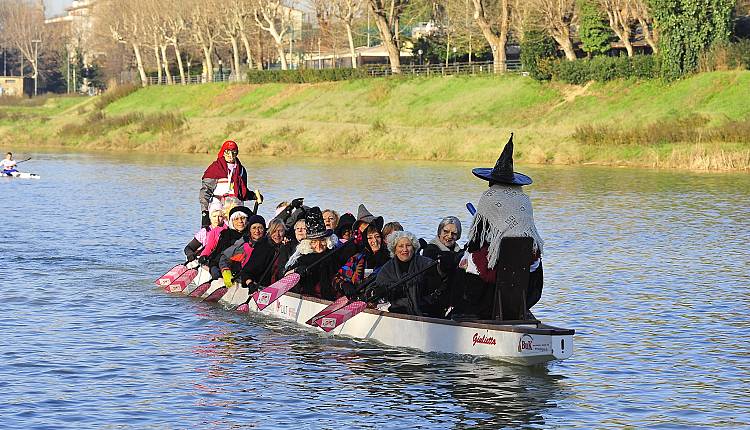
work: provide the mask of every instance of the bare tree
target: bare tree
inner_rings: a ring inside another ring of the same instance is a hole
[[[284,39],[291,27],[291,14],[294,3],[283,4],[282,0],[256,0],[253,15],[257,26],[268,34],[273,38],[280,61],[282,70],[288,70],[288,65],[286,55],[284,51]]]
[[[567,59],[571,61],[575,60],[576,56],[571,39],[571,26],[577,19],[575,12],[575,0],[528,0],[525,7],[530,7],[538,17],[540,26],[557,42],[564,52]]]
[[[633,0],[599,0],[601,6],[607,15],[610,27],[614,32],[623,44],[630,58],[634,55],[631,39],[633,26],[635,21]]]
[[[141,45],[145,37],[145,20],[138,0],[103,0],[96,4],[94,10],[98,25],[104,26],[115,41],[129,46],[133,51],[135,57],[140,78],[143,86],[147,85],[147,79],[141,49]]]
[[[219,24],[216,12],[219,9],[217,0],[204,0],[195,2],[191,16],[191,35],[203,54],[203,71],[204,75],[209,82],[213,81],[213,57],[219,35]]]
[[[644,36],[645,41],[648,43],[654,53],[658,53],[658,33],[655,27],[653,18],[646,0],[633,0],[633,13],[638,22]]]
[[[506,68],[506,46],[509,32],[511,11],[510,8],[509,0],[472,0],[474,7],[474,20],[480,28],[491,49],[493,58],[493,66],[495,73],[505,72]]]
[[[346,32],[351,58],[351,63],[353,68],[357,68],[358,64],[354,42],[352,29],[354,20],[361,11],[363,0],[332,0],[334,7],[333,13],[344,25]]]
[[[368,5],[373,15],[384,45],[388,53],[392,73],[397,74],[401,73],[400,61],[399,22],[401,15],[409,0],[367,0]]]
[[[5,0],[0,3],[0,15],[3,22],[2,31],[5,42],[15,47],[32,66],[32,76],[36,81],[39,72],[38,57],[39,44],[44,42],[46,36],[44,24],[44,11],[31,2],[24,0]]]
[[[161,2],[162,8],[170,12],[163,15],[162,36],[165,42],[169,43],[173,48],[176,58],[181,83],[185,85],[186,81],[184,66],[182,59],[182,51],[180,47],[184,35],[188,27],[190,2],[179,0],[165,0]]]

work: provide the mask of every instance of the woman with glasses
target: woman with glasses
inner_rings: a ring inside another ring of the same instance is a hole
[[[236,142],[227,140],[223,143],[215,161],[205,170],[202,179],[202,184],[199,195],[202,216],[201,223],[204,227],[210,225],[210,215],[207,209],[212,201],[223,203],[226,198],[235,197],[242,202],[249,200],[263,199],[260,194],[249,190],[247,184],[247,174],[238,157],[238,147]]]

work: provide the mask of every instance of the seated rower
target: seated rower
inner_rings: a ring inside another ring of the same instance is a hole
[[[352,227],[356,220],[352,214],[347,212],[341,216],[335,229],[333,230],[341,243],[345,243],[351,238],[352,232]]]
[[[219,232],[228,227],[224,221],[224,211],[222,205],[218,201],[214,201],[209,206],[210,225],[206,227],[202,227],[195,235],[192,240],[188,243],[184,249],[187,263],[196,260],[206,243],[209,233],[214,230],[219,229]]]
[[[300,282],[294,290],[303,294],[328,300],[334,300],[340,296],[332,284],[333,277],[344,263],[356,250],[355,246],[349,244],[336,248],[338,244],[338,239],[330,229],[326,229],[321,211],[317,206],[308,210],[306,220],[306,238],[301,241],[295,254],[290,259],[286,269],[287,273],[296,272],[302,276]]]
[[[378,297],[384,295],[391,305],[388,311],[413,315],[443,318],[447,309],[447,285],[442,279],[436,266],[427,270],[422,274],[404,284],[396,285],[403,279],[426,269],[433,261],[417,253],[420,247],[419,242],[413,233],[396,231],[388,235],[388,248],[392,258],[382,266],[377,276],[373,290]]]
[[[366,227],[364,234],[365,240],[363,248],[358,252],[348,259],[346,263],[340,268],[334,279],[334,283],[339,293],[343,295],[352,296],[356,291],[356,287],[363,282],[365,278],[373,274],[377,274],[380,269],[390,258],[389,254],[382,241],[381,230],[383,221],[382,217],[378,217]]]
[[[439,257],[452,259],[457,264],[463,254],[463,251],[457,242],[461,237],[461,224],[459,219],[453,216],[449,216],[442,219],[438,226],[437,235],[422,251],[422,255],[434,260]]]
[[[247,234],[242,236],[234,243],[222,252],[219,261],[219,266],[226,285],[230,287],[235,277],[239,275],[240,271],[248,265],[250,260],[257,260],[261,258],[256,253],[264,254],[262,252],[256,252],[259,246],[267,250],[266,254],[270,254],[271,250],[270,246],[257,245],[265,241],[265,219],[259,215],[251,215],[247,220]],[[252,273],[253,277],[257,274]]]
[[[230,211],[229,215],[228,228],[222,231],[218,235],[210,233],[206,244],[199,257],[199,262],[203,265],[207,265],[213,278],[217,279],[222,276],[219,267],[219,261],[224,250],[225,250],[247,235],[247,219],[254,214],[249,208],[242,206],[237,206]]]
[[[385,243],[386,242],[388,241],[388,237],[392,232],[397,231],[404,231],[404,229],[402,225],[398,222],[397,221],[393,221],[393,222],[386,223],[383,227],[382,232],[382,237]]]
[[[339,214],[332,209],[324,209],[322,213],[326,228],[331,230],[335,230],[338,224],[339,220]]]

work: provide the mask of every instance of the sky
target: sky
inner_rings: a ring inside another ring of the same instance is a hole
[[[46,10],[46,14],[49,16],[59,15],[63,12],[65,7],[69,6],[72,2],[72,0],[45,0]]]

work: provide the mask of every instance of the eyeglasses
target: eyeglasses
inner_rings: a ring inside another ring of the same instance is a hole
[[[451,231],[446,229],[443,229],[442,232],[442,234],[448,234],[452,236],[458,237],[458,233],[456,232]]]
[[[234,150],[226,150],[225,149],[224,154],[229,155],[229,154],[233,155],[237,155],[238,153],[238,151]]]

